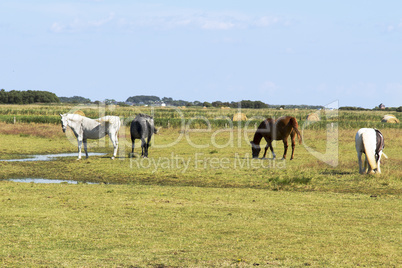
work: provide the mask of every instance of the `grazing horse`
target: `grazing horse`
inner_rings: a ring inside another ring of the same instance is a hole
[[[360,128],[356,134],[355,139],[355,143],[359,165],[359,170],[360,174],[369,173],[381,173],[380,164],[381,155],[384,154],[385,158],[389,158],[382,152],[385,146],[384,143],[384,138],[382,134],[379,130],[371,128]],[[365,155],[364,167],[363,169],[362,157],[362,153],[366,154]]]
[[[136,117],[131,123],[130,129],[132,144],[132,154],[133,156],[134,152],[135,139],[141,139],[141,144],[142,152],[141,156],[145,158],[148,157],[148,150],[151,138],[154,133],[158,133],[154,126],[154,122],[153,117],[146,114],[139,113]],[[147,138],[147,141],[144,140]]]
[[[77,160],[81,159],[81,151],[82,143],[84,143],[84,147],[86,158],[88,158],[87,145],[87,139],[98,139],[102,138],[106,135],[110,135],[109,136],[114,148],[112,159],[116,157],[118,145],[118,137],[117,135],[121,124],[119,116],[107,116],[97,119],[91,119],[81,115],[77,114],[60,114],[63,132],[65,132],[68,125],[71,128],[78,142],[78,158]]]
[[[273,160],[276,156],[272,146],[272,140],[282,140],[284,145],[284,153],[282,159],[286,159],[286,157],[288,146],[288,139],[290,134],[292,143],[292,148],[291,161],[294,157],[295,141],[295,137],[297,133],[300,145],[302,141],[301,135],[298,129],[298,125],[297,121],[294,117],[288,116],[284,116],[275,120],[271,118],[267,118],[266,120],[262,121],[257,130],[251,143],[252,147],[252,154],[253,158],[258,158],[260,151],[261,151],[260,142],[263,137],[267,143],[264,153],[263,158],[265,158],[267,152],[268,146],[273,154]]]

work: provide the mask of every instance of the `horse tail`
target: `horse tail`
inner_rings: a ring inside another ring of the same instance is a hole
[[[290,121],[294,130],[295,131],[297,135],[299,140],[299,144],[302,144],[302,138],[301,134],[298,129],[299,126],[298,125],[296,118],[292,117]]]
[[[117,130],[118,132],[120,128],[123,123],[123,119],[121,119],[119,118],[117,126],[118,129]]]
[[[376,141],[375,138],[376,140],[375,132],[366,132],[362,133],[362,140],[364,148],[364,150],[368,163],[373,171],[375,169],[377,168],[376,158],[375,160]]]

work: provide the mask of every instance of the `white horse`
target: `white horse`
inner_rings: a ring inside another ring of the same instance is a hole
[[[110,159],[114,159],[116,157],[118,146],[118,136],[117,136],[121,123],[119,116],[107,116],[97,119],[91,119],[81,115],[77,114],[60,114],[61,118],[63,132],[65,132],[68,125],[71,128],[77,139],[78,143],[78,158],[77,160],[81,159],[81,147],[83,141],[86,157],[88,159],[87,144],[87,139],[98,139],[102,138],[106,135],[110,135],[109,136],[114,148],[113,157]]]
[[[382,134],[379,130],[371,128],[360,128],[355,137],[355,143],[359,165],[359,170],[360,174],[369,173],[381,173],[380,164],[381,155],[384,154],[385,157],[388,158],[383,152],[384,146],[384,138]],[[362,162],[362,152],[366,156],[363,169]]]

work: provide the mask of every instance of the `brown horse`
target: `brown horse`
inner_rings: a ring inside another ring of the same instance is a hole
[[[295,141],[295,137],[297,133],[300,145],[302,142],[302,138],[300,133],[298,129],[298,125],[297,121],[294,117],[288,116],[284,116],[275,120],[271,118],[268,118],[261,123],[258,128],[251,143],[252,147],[252,154],[253,158],[258,158],[260,151],[261,151],[260,142],[263,137],[267,143],[264,153],[263,158],[265,158],[267,152],[268,146],[273,154],[273,160],[276,156],[272,146],[272,140],[282,140],[284,144],[284,150],[283,159],[286,159],[286,157],[288,146],[288,139],[289,135],[291,136],[292,146],[292,150],[291,161],[294,157]]]

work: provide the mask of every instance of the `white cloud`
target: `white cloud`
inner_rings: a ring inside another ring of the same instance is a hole
[[[110,22],[115,18],[115,14],[114,13],[110,13],[108,17],[96,20],[87,20],[75,18],[72,22],[63,24],[59,22],[55,22],[51,25],[50,29],[51,31],[56,33],[67,32],[78,32],[86,30],[91,30],[103,27],[104,26]]]
[[[100,27],[106,24],[114,19],[115,15],[114,13],[110,13],[108,17],[106,18],[94,21],[89,21],[89,23],[87,23],[91,26],[98,27]]]
[[[271,26],[280,22],[280,19],[278,17],[274,17],[264,16],[259,18],[258,18],[254,21],[254,25],[260,27],[266,27]]]
[[[267,16],[254,18],[241,14],[209,13],[205,13],[201,15],[196,14],[188,15],[187,20],[186,26],[190,25],[196,28],[200,28],[206,30],[220,30],[243,29],[255,27],[269,27],[273,25],[283,23],[279,17],[269,17]],[[178,27],[183,26],[178,24],[176,26]]]
[[[402,30],[402,20],[401,18],[399,23],[397,23],[389,24],[386,29],[387,32],[391,32],[395,31]]]
[[[272,27],[274,25],[288,25],[289,21],[280,17],[272,16],[249,16],[245,14],[233,12],[213,12],[194,10],[176,10],[160,11],[152,9],[140,13],[138,12],[127,15],[121,15],[117,16],[113,12],[108,17],[96,20],[90,20],[82,18],[86,14],[81,14],[79,18],[75,18],[71,22],[65,23],[57,21],[52,24],[50,28],[52,32],[75,32],[98,29],[112,22],[115,22],[114,26],[123,30],[135,30],[141,28],[151,28],[159,30],[165,30],[181,28],[192,28],[206,30],[228,30],[239,29]],[[118,14],[124,14],[121,10]]]
[[[64,26],[57,22],[54,22],[51,27],[52,28],[50,28],[52,32],[59,33],[63,31],[64,30]]]
[[[213,30],[228,30],[233,28],[237,25],[229,21],[210,20],[207,20],[199,24],[202,29]]]

